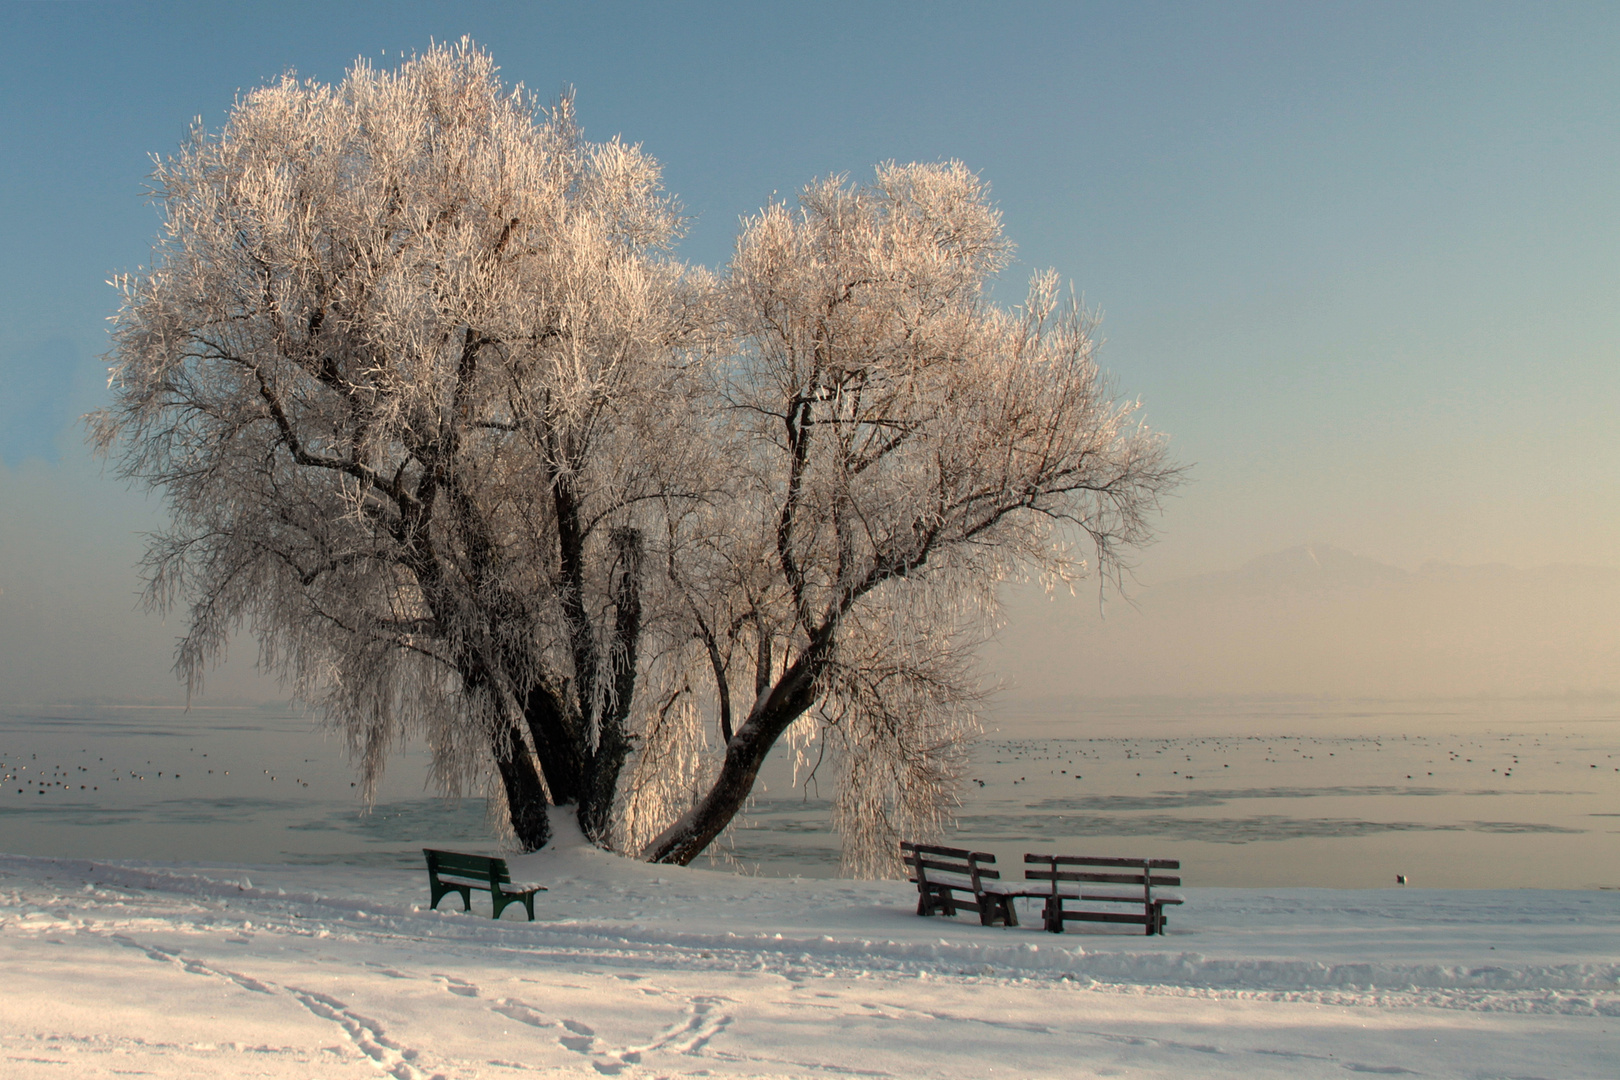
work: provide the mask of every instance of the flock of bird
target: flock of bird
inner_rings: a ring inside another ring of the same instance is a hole
[[[194,778],[216,777],[221,781],[232,772],[221,765],[209,766],[207,752],[199,754],[194,746],[186,751],[194,756],[183,771],[172,763],[157,769],[150,758],[133,767],[120,763],[108,764],[105,755],[95,757],[94,764],[78,764],[71,761],[41,762],[37,753],[7,754],[0,747],[0,792],[15,795],[78,795],[82,798],[92,799],[105,789],[109,794],[142,784],[151,783],[154,788],[180,782],[187,774]],[[312,781],[294,775],[290,780],[295,787],[312,788]],[[267,782],[277,782],[282,775],[267,768],[260,771]],[[79,751],[88,763],[90,750],[84,748]],[[241,791],[239,779],[229,787]],[[304,764],[314,764],[318,759],[306,758]],[[347,785],[352,788],[357,784],[351,780]]]
[[[1439,766],[1443,781],[1475,784],[1490,777],[1511,780],[1527,759],[1564,774],[1573,769],[1620,774],[1617,753],[1570,744],[1571,737],[1501,736],[1491,740],[1430,736],[1304,737],[1251,736],[1187,738],[991,739],[969,781],[979,788],[1006,783],[1016,786],[1031,783],[1028,772],[1011,777],[1008,766],[1048,765],[1046,776],[1085,782],[1085,771],[1106,772],[1111,787],[1122,774],[1152,782],[1170,778],[1180,782],[1230,778],[1232,766],[1295,766],[1335,759],[1336,764],[1353,765],[1359,779],[1396,781],[1434,778]],[[79,750],[85,765],[70,761],[40,762],[37,754],[6,754],[0,749],[0,793],[8,787],[14,796],[112,792],[130,785],[179,783],[186,775],[226,777],[232,773],[190,747],[184,771],[173,761],[160,768],[150,758],[132,766],[98,756],[89,764],[89,748]],[[266,767],[260,771],[265,782],[280,782],[283,774]],[[312,781],[296,775],[290,778],[294,787],[311,788]],[[1387,763],[1372,764],[1367,755],[1387,755]]]
[[[1333,772],[1356,772],[1359,782],[1394,782],[1434,778],[1438,766],[1444,781],[1474,785],[1489,778],[1510,779],[1526,760],[1537,764],[1538,772],[1566,774],[1572,769],[1620,774],[1620,753],[1575,742],[1575,736],[1509,735],[1467,738],[1453,735],[1331,736],[1242,736],[1181,738],[991,739],[971,781],[981,789],[1001,781],[1017,785],[1032,783],[1028,774],[1011,777],[1005,766],[1047,764],[1046,777],[1069,777],[1082,782],[1089,767],[1095,780],[1106,770],[1109,787],[1127,772],[1150,781],[1173,778],[1181,782],[1229,778],[1232,766],[1288,766],[1276,780],[1301,771],[1319,771],[1305,763],[1339,766]]]

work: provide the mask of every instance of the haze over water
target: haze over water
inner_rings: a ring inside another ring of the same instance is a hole
[[[1358,701],[1139,699],[1087,704],[1076,714],[1006,720],[977,746],[952,842],[997,854],[1004,875],[1019,876],[1025,851],[1180,858],[1187,885],[1387,887],[1402,873],[1414,887],[1620,888],[1620,706],[1612,701]],[[36,855],[417,867],[422,846],[494,849],[481,799],[444,800],[424,791],[426,758],[411,750],[393,759],[371,812],[365,813],[341,744],[283,709],[125,709],[11,711],[0,718],[0,850]],[[765,875],[836,875],[838,838],[830,831],[829,788],[793,788],[791,766],[780,756],[768,770],[758,799],[716,865]]]

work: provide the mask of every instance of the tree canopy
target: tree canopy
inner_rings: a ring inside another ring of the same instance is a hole
[[[985,290],[1011,253],[984,183],[959,163],[880,166],[868,185],[828,178],[744,222],[731,263],[720,274],[681,265],[671,251],[682,222],[653,162],[638,147],[585,140],[567,98],[545,109],[501,83],[491,57],[464,40],[380,73],[361,63],[336,87],[286,78],[242,97],[219,132],[199,131],[154,174],[167,222],[149,270],[123,277],[111,351],[113,404],[93,418],[94,437],[125,475],[163,493],[170,521],[143,566],[152,604],[190,607],[176,668],[194,690],[234,633],[251,632],[265,664],[348,738],[369,788],[401,739],[425,738],[442,791],[487,791],[524,850],[547,842],[549,806],[572,806],[592,840],[649,859],[687,863],[722,833],[748,798],[765,757],[784,738],[832,763],[848,871],[892,870],[896,838],[936,832],[954,802],[978,697],[972,650],[995,622],[995,584],[1013,575],[1117,574],[1124,552],[1151,539],[1150,516],[1179,475],[1164,447],[1104,385],[1088,320],[1049,273],[1036,276],[1023,307],[1004,309]]]

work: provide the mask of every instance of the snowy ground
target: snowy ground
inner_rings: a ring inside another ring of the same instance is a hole
[[[1093,933],[979,927],[972,918],[917,918],[910,885],[757,878],[635,864],[574,843],[515,861],[514,872],[548,883],[531,925],[515,905],[496,923],[477,893],[472,914],[426,911],[426,872],[305,867],[182,866],[0,856],[0,1075],[13,1078],[131,1075],[233,1077],[793,1076],[909,1076],[1344,1077],[1347,1073],[1455,1077],[1616,1077],[1620,1065],[1620,893],[1567,891],[1384,891],[1188,889],[1165,938]]]

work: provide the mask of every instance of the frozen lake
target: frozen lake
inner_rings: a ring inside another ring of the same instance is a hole
[[[1188,885],[1385,887],[1403,873],[1413,885],[1444,888],[1620,888],[1620,705],[1610,702],[1164,702],[1100,703],[1081,713],[1004,721],[977,746],[954,842],[996,853],[1017,875],[1023,851],[1180,857]],[[282,709],[101,708],[5,712],[0,721],[0,851],[27,854],[272,864],[415,865],[422,845],[485,849],[491,845],[482,800],[445,801],[423,790],[424,757],[407,751],[392,761],[373,812],[364,814],[342,744]],[[775,762],[728,856],[743,872],[832,877],[838,864],[827,799],[793,787],[786,762]]]
[[[1393,886],[1400,874],[1411,884],[1442,888],[1620,888],[1620,706],[1612,702],[1249,702],[1180,700],[1098,704],[1081,714],[1004,723],[978,746],[954,842],[994,853],[1020,877],[1022,853],[1032,851],[1180,858],[1189,885],[1364,888]],[[824,830],[825,808],[782,799],[761,801],[753,818],[758,828],[740,835],[736,853],[767,866],[795,849],[834,872],[837,852]]]

